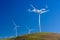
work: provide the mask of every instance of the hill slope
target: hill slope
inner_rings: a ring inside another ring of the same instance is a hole
[[[32,33],[34,34],[29,34],[21,36],[15,37],[17,38],[6,38],[0,40],[60,40],[60,34],[52,33]]]
[[[60,40],[60,34],[50,33],[32,33],[34,34],[22,35],[24,36],[19,36],[15,38],[13,38],[13,40]],[[12,39],[11,39],[11,40],[12,40]]]

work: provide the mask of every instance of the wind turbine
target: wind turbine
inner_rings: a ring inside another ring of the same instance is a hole
[[[30,32],[34,30],[35,29],[29,29],[29,27],[25,26],[28,30],[28,34],[32,33]]]
[[[17,32],[17,28],[21,26],[17,26],[15,22],[13,20],[13,25],[16,27],[14,28],[16,35],[15,33],[16,37],[18,36]]]
[[[34,10],[28,9],[29,13],[30,12],[38,13],[38,25],[40,33],[41,31],[41,26],[40,19],[40,15],[44,13],[50,11],[45,9],[45,8],[38,10],[40,9],[36,9],[33,5],[30,5],[33,9]],[[48,6],[45,7],[48,8]]]
[[[29,34],[35,29],[29,29],[28,31],[28,35]]]

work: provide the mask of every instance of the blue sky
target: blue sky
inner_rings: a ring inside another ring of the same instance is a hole
[[[25,26],[27,25],[31,30],[31,28],[36,29],[32,32],[38,32],[38,14],[34,13],[28,12],[28,8],[32,8],[30,6],[30,4],[34,5],[37,9],[45,8],[46,5],[48,5],[48,8],[50,11],[46,13],[42,14],[41,15],[41,22],[42,32],[51,32],[60,33],[60,8],[59,10],[60,6],[60,0],[0,0],[0,37],[10,36],[14,35],[12,36],[15,36],[15,32],[14,27],[12,20],[14,20],[17,25],[22,27],[18,28],[18,35],[27,34],[28,32],[28,31]]]

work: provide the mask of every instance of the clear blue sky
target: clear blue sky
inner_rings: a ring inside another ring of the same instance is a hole
[[[37,9],[45,8],[46,5],[48,5],[48,8],[50,11],[41,15],[41,20],[42,32],[53,32],[60,33],[60,0],[0,0],[0,37],[9,36],[13,35],[14,37],[15,33],[14,26],[12,20],[13,19],[16,23],[18,25],[23,27],[18,28],[18,35],[27,34],[28,31],[25,26],[26,24],[29,28],[33,28],[36,29],[32,32],[38,32],[38,14],[28,12],[28,8],[32,8],[30,6],[30,4],[34,5]]]

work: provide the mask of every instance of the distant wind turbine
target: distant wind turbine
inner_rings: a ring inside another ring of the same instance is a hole
[[[30,12],[38,13],[39,14],[38,19],[38,25],[40,33],[41,31],[41,27],[40,18],[40,14],[42,14],[49,11],[50,10],[46,10],[45,8],[38,10],[40,9],[36,9],[33,5],[30,5],[33,9],[34,10],[28,9],[29,13]],[[47,4],[46,7],[47,8],[48,8]]]
[[[29,34],[35,29],[29,29],[28,31],[28,35]]]
[[[28,29],[28,34],[32,33],[30,32],[34,30],[35,29],[29,29],[29,27],[28,26],[24,26]]]
[[[17,26],[15,22],[13,20],[13,25],[16,27],[14,28],[16,35],[15,33],[16,37],[18,36],[17,29],[17,28],[21,26]]]

